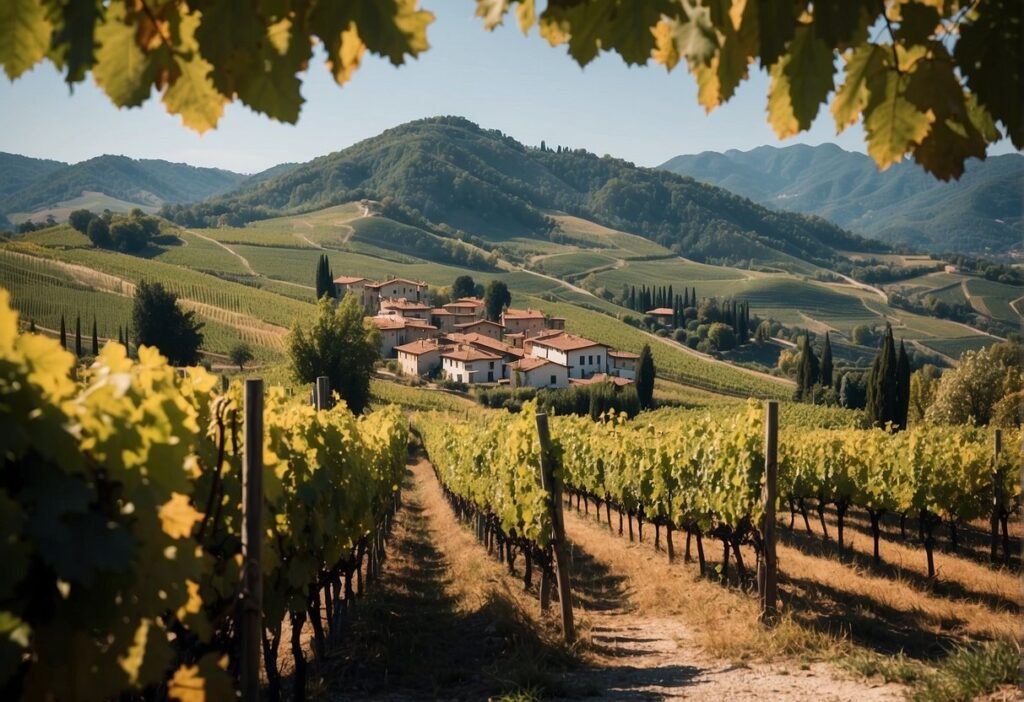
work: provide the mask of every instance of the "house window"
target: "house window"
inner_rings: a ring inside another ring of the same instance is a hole
[[[494,368],[494,362],[492,361],[490,362],[489,363],[489,368],[492,369]]]
[[[588,356],[588,365],[592,365],[593,363],[593,356]]]
[[[579,358],[579,361],[580,365],[584,365],[585,363],[585,357],[581,355]]]
[[[557,380],[556,375],[554,375],[554,374],[550,376],[550,385],[554,386],[555,385],[557,384]]]

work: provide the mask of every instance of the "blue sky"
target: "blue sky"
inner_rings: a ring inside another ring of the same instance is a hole
[[[429,32],[432,49],[399,69],[370,55],[350,83],[339,89],[319,59],[313,61],[304,77],[305,102],[297,125],[282,125],[237,104],[229,105],[218,129],[199,136],[181,126],[177,117],[168,115],[156,96],[140,109],[116,110],[89,78],[71,94],[51,65],[42,64],[12,84],[0,78],[0,150],[73,162],[105,153],[164,159],[251,173],[285,161],[303,161],[340,149],[408,120],[441,114],[462,115],[486,127],[499,129],[527,144],[559,144],[624,158],[651,167],[677,154],[752,148],[760,145],[834,142],[847,149],[863,151],[863,134],[858,124],[837,137],[830,113],[824,108],[809,132],[780,143],[765,121],[767,77],[757,70],[730,103],[707,116],[697,102],[694,81],[682,67],[668,75],[661,66],[627,67],[617,56],[605,54],[582,70],[565,53],[565,47],[552,48],[534,32],[526,38],[511,22],[492,33],[485,32],[470,0],[429,0],[424,3],[437,17]]]

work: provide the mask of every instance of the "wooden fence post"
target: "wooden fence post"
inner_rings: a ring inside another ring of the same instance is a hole
[[[575,641],[575,633],[572,606],[569,559],[566,550],[566,546],[561,497],[562,488],[560,476],[555,473],[547,413],[537,412],[536,418],[540,447],[542,485],[548,494],[548,504],[552,525],[552,544],[564,639],[568,643]]]
[[[330,409],[331,404],[330,393],[330,385],[328,376],[317,376],[314,392],[314,407],[318,410],[325,410]]]
[[[993,486],[992,511],[990,524],[991,528],[990,559],[994,564],[998,558],[999,531],[1001,514],[1004,502],[1002,474],[999,465],[999,460],[1002,447],[1002,430],[997,428],[994,434],[993,465]]]
[[[761,622],[770,624],[775,621],[777,614],[777,571],[776,548],[776,505],[778,434],[778,401],[768,401],[766,405],[765,422],[765,472],[762,496],[763,500],[763,512],[760,528],[762,540],[763,555],[758,566],[758,581],[761,609]]]
[[[262,572],[260,559],[262,535],[262,508],[263,498],[262,479],[263,457],[263,380],[248,378],[245,382],[243,475],[242,480],[242,551],[243,563],[240,599],[240,658],[241,698],[243,702],[259,702],[259,677],[262,634]]]

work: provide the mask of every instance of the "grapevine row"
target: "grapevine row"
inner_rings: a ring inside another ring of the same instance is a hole
[[[0,698],[101,700],[124,695],[185,700],[203,691],[208,699],[232,699],[237,664],[237,592],[241,559],[241,394],[237,383],[222,394],[217,378],[200,368],[175,370],[155,350],[143,347],[133,362],[118,343],[105,345],[94,365],[71,380],[74,358],[51,339],[19,332],[7,291],[0,289],[0,518],[5,538],[0,543],[0,630]],[[280,692],[276,664],[284,617],[291,618],[293,651],[306,616],[312,613],[316,646],[323,647],[322,604],[331,623],[353,595],[351,579],[368,553],[380,548],[380,535],[394,507],[406,450],[407,426],[395,407],[357,418],[343,406],[321,412],[288,400],[280,388],[268,392],[265,412],[263,594],[267,674],[272,696]]]

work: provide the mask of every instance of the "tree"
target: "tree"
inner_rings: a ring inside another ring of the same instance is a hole
[[[911,371],[909,361],[903,340],[901,339],[897,360],[896,370],[897,390],[897,401],[896,424],[901,428],[906,428],[909,408]]]
[[[94,317],[92,325],[91,344],[91,352],[93,356],[97,356],[99,353],[99,346],[97,330],[97,324],[95,316]]]
[[[866,410],[869,423],[874,426],[884,427],[889,423],[899,428],[899,398],[896,351],[891,326],[887,324],[882,346],[874,361],[866,382]]]
[[[195,320],[195,312],[181,310],[177,303],[177,296],[164,288],[162,284],[143,281],[138,284],[133,304],[132,321],[137,346],[153,346],[159,349],[172,365],[183,366],[194,365],[199,362],[199,349],[203,342],[202,323]]]
[[[75,353],[77,357],[82,358],[83,352],[81,330],[80,315],[76,316],[75,339]]]
[[[101,248],[111,248],[112,244],[109,228],[107,221],[100,217],[94,217],[89,223],[87,227],[86,234],[94,246]]]
[[[318,260],[315,279],[316,297],[318,300],[325,296],[333,298],[335,294],[334,276],[329,264],[329,260],[326,254],[321,254]]]
[[[244,343],[238,343],[231,348],[229,352],[229,357],[232,363],[238,367],[240,371],[244,371],[244,366],[254,359],[252,351],[248,344]]]
[[[813,401],[814,388],[820,378],[820,365],[809,338],[804,335],[797,375],[797,399],[805,401]]]
[[[973,424],[984,425],[989,423],[995,407],[1003,398],[1021,390],[1021,346],[1019,342],[1008,341],[996,344],[988,348],[964,353],[958,366],[943,373],[936,389],[934,400],[926,411],[926,421],[939,424]]]
[[[297,323],[288,337],[288,353],[291,374],[297,382],[313,383],[319,375],[327,375],[331,389],[338,392],[353,412],[361,413],[366,407],[370,396],[370,380],[375,363],[379,359],[380,333],[376,328],[364,321],[364,308],[354,294],[346,294],[338,306],[328,296],[320,299],[315,317],[309,325]]]
[[[843,375],[840,383],[839,398],[840,405],[848,409],[863,409],[865,405],[865,377],[860,373],[848,372]]]
[[[66,331],[65,318],[62,313],[60,323],[60,329],[59,333],[60,337],[60,343],[62,348],[65,349],[67,348],[67,338]]]
[[[497,322],[500,318],[504,308],[511,304],[511,295],[505,283],[499,280],[492,280],[487,286],[484,297],[484,302],[487,319]]]
[[[764,320],[757,326],[755,333],[755,341],[760,344],[769,341],[771,338],[771,324],[769,320]]]
[[[722,351],[727,351],[733,349],[736,344],[736,340],[733,328],[723,323],[712,323],[708,330],[708,338],[717,350]]]
[[[472,277],[468,275],[460,275],[454,281],[452,285],[452,299],[457,299],[473,297],[476,289],[476,284]]]
[[[569,56],[583,67],[604,51],[617,52],[628,65],[643,65],[652,60],[670,71],[682,64],[699,84],[698,100],[708,112],[730,100],[753,66],[769,75],[767,120],[781,139],[806,131],[831,95],[830,111],[839,132],[861,121],[869,154],[881,170],[909,156],[939,178],[959,177],[968,157],[984,157],[987,146],[1007,136],[1018,150],[1024,147],[1021,92],[1022,36],[1019,0],[866,3],[798,2],[732,4],[729,11],[681,2],[648,3],[624,13],[599,0],[550,2],[538,13],[535,0],[486,1],[476,8],[488,31],[501,24],[512,9],[524,33],[536,26],[551,45],[567,45]],[[113,2],[87,12],[53,12],[45,0],[20,0],[16,11],[0,15],[0,65],[13,81],[42,59],[52,62],[70,85],[84,81],[89,73],[117,107],[134,107],[146,102],[155,87],[166,108],[198,133],[217,126],[226,104],[236,99],[256,111],[295,124],[303,101],[301,75],[313,64],[314,46],[321,43],[331,75],[340,86],[352,77],[367,50],[398,65],[430,48],[426,29],[435,17],[414,1],[353,4],[311,0],[296,11],[289,5],[258,3],[231,8],[194,3],[165,3],[159,6],[159,30],[154,30],[153,9],[146,4]],[[285,39],[274,32],[286,19],[290,28]],[[271,46],[263,40],[270,35],[279,40]]]
[[[933,402],[940,375],[939,369],[930,364],[926,364],[911,375],[909,394],[908,422],[920,422],[924,420],[928,408]]]
[[[641,409],[649,409],[653,407],[653,394],[655,382],[656,371],[651,350],[649,345],[645,344],[642,349],[639,356],[635,381],[636,389],[640,403]]]
[[[84,209],[80,209],[70,212],[68,220],[69,224],[76,230],[83,234],[87,234],[88,228],[95,216],[91,211]]]
[[[820,381],[823,386],[830,387],[833,385],[833,360],[829,332],[826,331],[821,361],[821,376]]]

